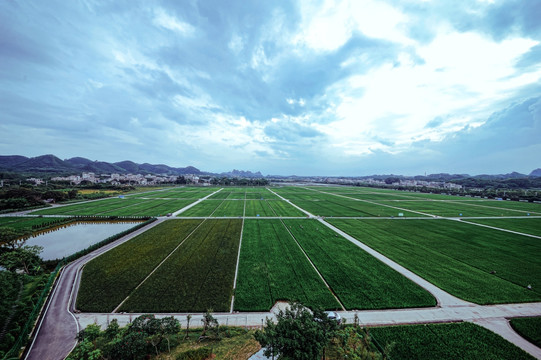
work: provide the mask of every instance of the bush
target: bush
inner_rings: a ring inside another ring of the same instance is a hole
[[[198,349],[190,350],[186,351],[180,354],[176,357],[176,360],[203,360],[209,358],[212,354],[211,348],[203,347]]]

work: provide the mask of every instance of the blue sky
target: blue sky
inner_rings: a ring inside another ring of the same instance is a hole
[[[0,154],[34,156],[51,153],[63,158],[78,156],[113,162],[125,160],[181,166],[193,165],[205,171],[222,172],[235,168],[272,174],[325,175],[415,174],[444,172],[478,174],[516,171],[528,173],[541,164],[541,0],[506,1],[498,0],[438,1],[405,0],[295,1],[93,1],[28,1],[6,0],[0,2]]]

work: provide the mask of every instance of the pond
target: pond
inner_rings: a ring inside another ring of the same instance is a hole
[[[43,260],[53,260],[62,258],[84,249],[111,236],[124,231],[141,223],[133,221],[127,222],[74,222],[40,232],[37,233],[25,241],[25,245],[38,245],[44,248],[40,255]]]

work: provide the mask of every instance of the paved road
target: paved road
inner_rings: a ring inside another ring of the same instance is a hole
[[[160,219],[118,240],[80,258],[64,267],[58,278],[55,286],[45,310],[42,321],[39,323],[37,333],[31,345],[27,354],[26,359],[33,360],[53,360],[64,359],[74,347],[76,344],[75,337],[79,330],[79,325],[72,311],[71,305],[74,300],[73,288],[76,288],[80,280],[80,273],[84,264],[93,258],[115,247],[164,221]]]

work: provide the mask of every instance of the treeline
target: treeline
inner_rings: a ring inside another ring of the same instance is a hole
[[[0,211],[4,212],[21,210],[26,209],[43,206],[48,202],[52,202],[56,203],[74,200],[92,199],[96,199],[110,196],[110,194],[104,192],[100,192],[101,190],[128,191],[135,190],[135,187],[117,186],[102,184],[93,184],[90,186],[80,186],[76,188],[66,188],[62,185],[54,184],[53,185],[41,186],[22,185],[18,186],[12,186],[0,189]],[[98,190],[98,192],[92,193],[83,193],[79,191],[84,189]]]
[[[269,184],[269,180],[262,178],[247,178],[225,177],[215,177],[210,179],[211,185],[230,186],[265,186]]]

